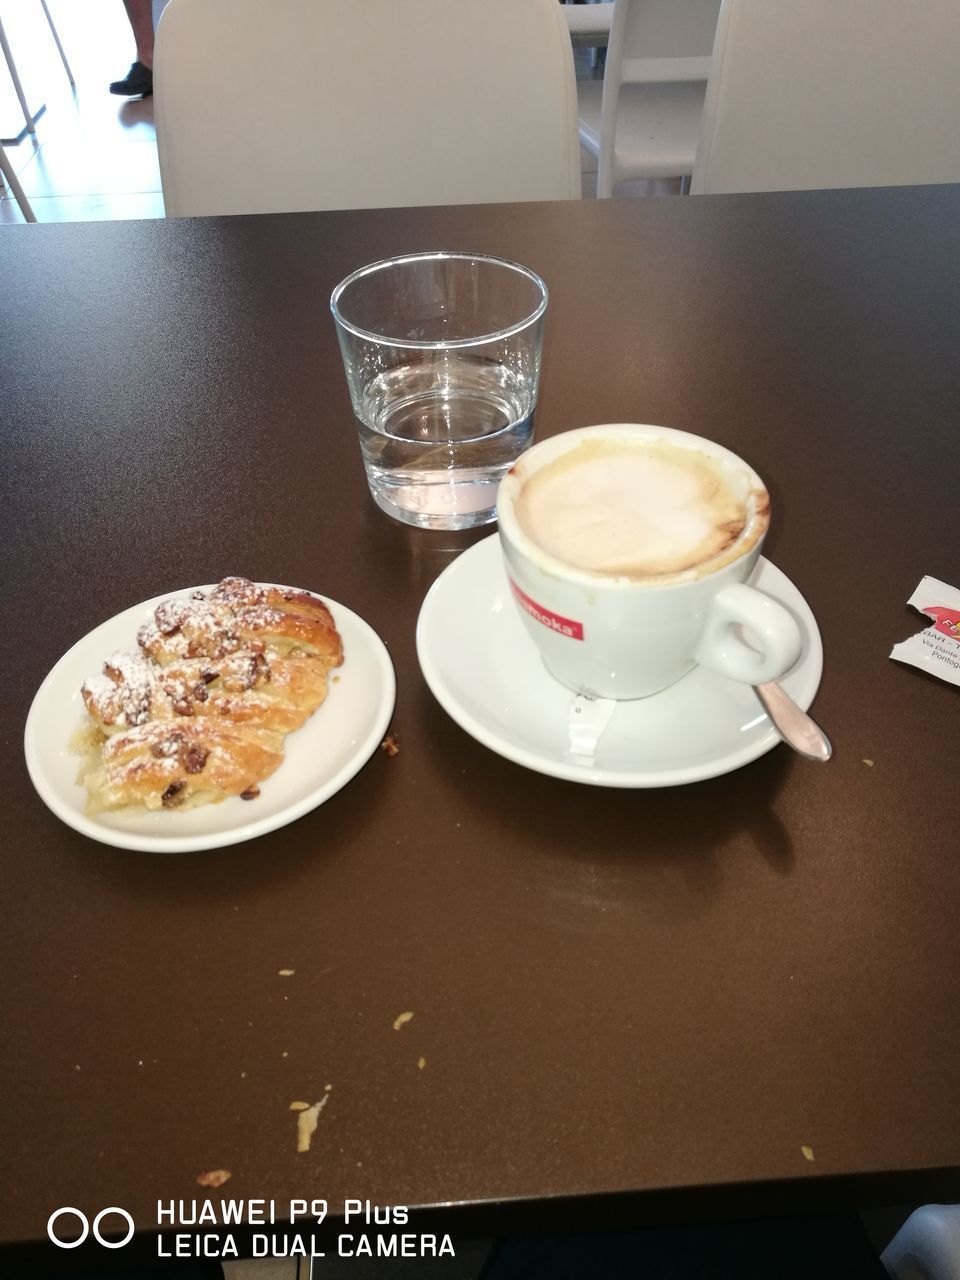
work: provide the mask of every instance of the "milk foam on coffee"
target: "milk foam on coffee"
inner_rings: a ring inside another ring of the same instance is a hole
[[[736,477],[728,478],[721,463],[703,452],[679,448],[660,440],[646,442],[611,439],[586,441],[542,467],[526,480],[515,503],[516,518],[527,536],[546,553],[572,567],[597,574],[641,579],[685,572],[718,557],[740,537],[748,521],[748,483],[738,487]]]

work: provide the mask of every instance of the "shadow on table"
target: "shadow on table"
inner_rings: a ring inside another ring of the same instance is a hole
[[[136,855],[76,836],[78,870],[98,880],[105,880],[133,896],[159,902],[199,902],[253,898],[262,893],[266,883],[276,890],[286,881],[298,882],[319,859],[336,859],[351,842],[361,839],[364,828],[377,823],[381,809],[389,802],[382,788],[367,786],[364,805],[353,804],[345,788],[323,803],[321,822],[315,809],[279,831],[267,857],[265,840],[256,839],[196,853]],[[376,750],[353,782],[382,765],[383,753]],[[92,860],[89,855],[92,848],[97,855]]]
[[[577,785],[533,772],[504,759],[475,742],[446,716],[424,685],[420,694],[422,715],[433,739],[436,765],[456,797],[464,828],[482,830],[489,850],[508,849],[513,860],[520,849],[529,873],[543,891],[575,896],[580,907],[593,903],[613,927],[618,906],[629,896],[641,897],[666,915],[685,915],[707,905],[722,888],[726,875],[737,858],[758,859],[778,877],[789,877],[796,864],[792,836],[776,812],[778,796],[793,768],[817,768],[796,759],[784,746],[731,774],[686,786],[654,789],[621,789]]]
[[[726,1224],[563,1237],[519,1237],[496,1243],[477,1280],[650,1280],[885,1280],[887,1274],[868,1241],[861,1222],[855,1214]]]

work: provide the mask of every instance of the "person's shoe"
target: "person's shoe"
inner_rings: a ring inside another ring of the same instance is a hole
[[[121,96],[150,96],[153,92],[153,82],[152,69],[147,67],[138,60],[133,63],[126,77],[110,84],[109,89],[110,93]]]

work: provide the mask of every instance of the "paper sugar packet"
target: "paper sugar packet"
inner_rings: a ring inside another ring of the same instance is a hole
[[[960,685],[960,591],[932,577],[925,576],[907,602],[933,620],[933,624],[925,630],[894,646],[889,656],[894,659],[918,667],[955,685]]]

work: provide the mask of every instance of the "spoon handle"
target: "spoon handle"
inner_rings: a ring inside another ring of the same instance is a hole
[[[785,741],[804,758],[819,762],[826,762],[832,756],[832,747],[824,732],[789,696],[776,682],[767,682],[754,687],[769,717]]]

